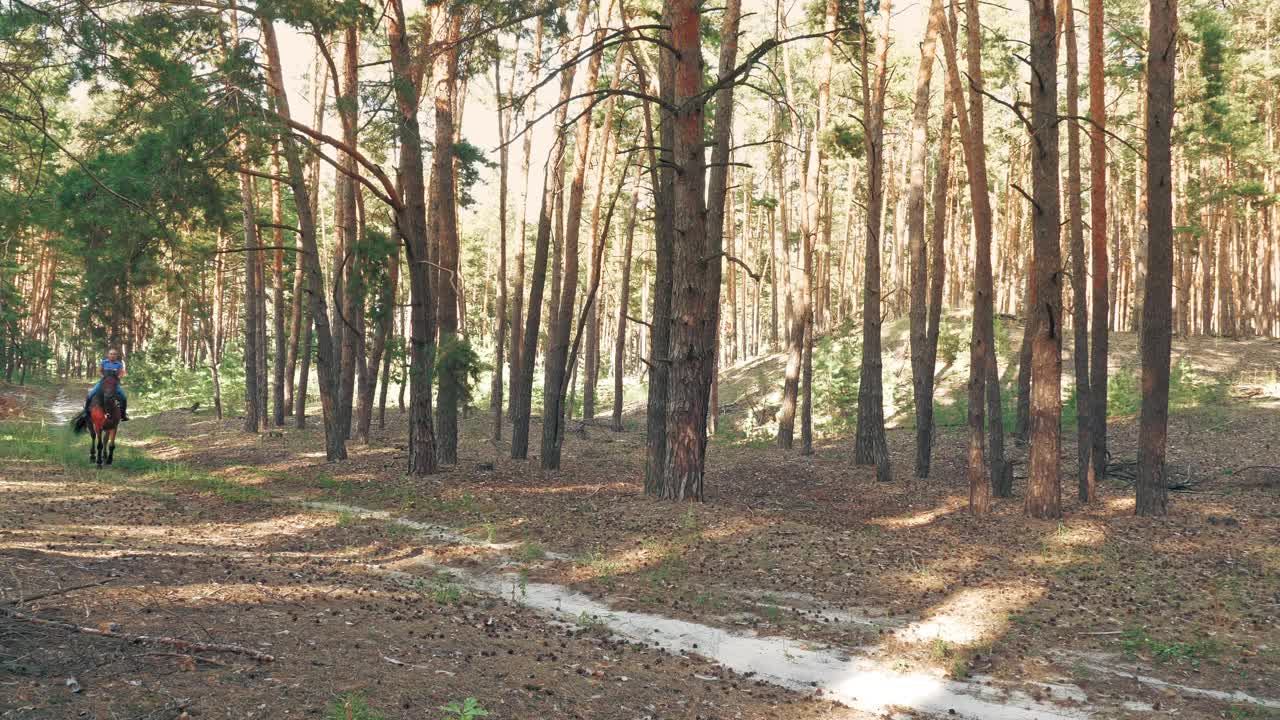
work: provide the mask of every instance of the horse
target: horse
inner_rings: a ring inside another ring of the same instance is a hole
[[[95,462],[99,466],[112,464],[115,446],[115,439],[122,414],[117,393],[118,379],[112,372],[104,376],[101,389],[92,402],[88,417],[80,416],[76,422],[75,429],[78,434],[88,427],[91,431],[90,461]]]

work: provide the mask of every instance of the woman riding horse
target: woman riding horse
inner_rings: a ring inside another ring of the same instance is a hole
[[[119,387],[118,383],[127,373],[126,368],[119,350],[112,348],[107,352],[107,357],[101,360],[99,368],[101,378],[105,378],[109,373],[117,377],[117,387],[116,392],[119,396],[121,409],[121,421],[129,421],[127,410],[127,398],[123,389]],[[103,380],[99,379],[98,383],[91,388],[85,402],[84,410],[85,416],[89,414],[91,403],[96,395],[102,390]]]
[[[123,415],[123,406],[118,391],[118,378],[113,371],[104,374],[101,383],[101,392],[92,393],[89,411],[76,419],[75,429],[78,434],[87,427],[91,428],[91,443],[90,460],[100,466],[104,464],[111,465],[113,461],[116,434]]]

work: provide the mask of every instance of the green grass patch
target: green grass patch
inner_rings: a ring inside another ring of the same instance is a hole
[[[269,495],[265,490],[255,486],[245,485],[196,470],[184,465],[175,463],[167,463],[145,472],[139,479],[143,481],[153,481],[168,485],[175,485],[186,490],[213,495],[227,502],[234,503],[245,503],[265,501]]]
[[[1160,663],[1173,663],[1197,666],[1204,660],[1216,657],[1221,651],[1220,644],[1212,639],[1206,638],[1189,642],[1179,641],[1165,641],[1152,637],[1144,628],[1130,628],[1120,635],[1120,642],[1125,654],[1134,657],[1145,653]]]
[[[546,551],[538,542],[526,541],[520,547],[517,553],[519,559],[526,562],[538,561],[546,558]]]
[[[613,587],[619,568],[617,563],[607,558],[597,551],[593,550],[586,553],[578,560],[579,565],[586,565],[600,583],[607,587]]]
[[[331,702],[327,707],[325,716],[326,720],[385,720],[386,716],[370,707],[367,700],[362,694],[353,692],[345,694]]]
[[[154,460],[139,448],[118,441],[112,466],[100,468],[90,462],[87,436],[77,436],[62,427],[30,423],[2,423],[0,427],[0,458],[61,466],[66,474],[78,480],[90,480],[122,485],[127,479],[131,487],[140,491],[147,485],[160,486],[213,495],[227,502],[241,503],[265,500],[269,494],[261,488],[245,485],[198,470],[184,464]]]

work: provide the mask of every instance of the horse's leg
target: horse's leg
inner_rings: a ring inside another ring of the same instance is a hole
[[[102,466],[104,457],[105,437],[105,430],[97,433],[98,438],[97,443],[97,451],[96,462],[98,466]]]
[[[91,424],[89,427],[89,436],[91,441],[90,448],[90,459],[91,463],[96,461],[96,450],[97,436],[96,431]]]
[[[107,465],[111,465],[113,461],[115,445],[115,440],[117,429],[112,428],[109,433],[109,445],[106,463]]]

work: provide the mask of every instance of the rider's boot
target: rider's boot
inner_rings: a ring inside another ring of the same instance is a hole
[[[118,396],[120,397],[121,414],[121,421],[129,421],[130,419],[127,413],[127,399],[122,396]]]

